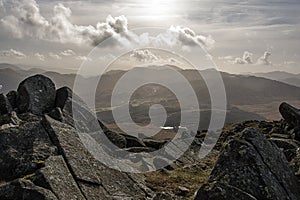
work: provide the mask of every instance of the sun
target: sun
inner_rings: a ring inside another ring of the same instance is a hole
[[[162,1],[158,0],[152,0],[145,4],[145,11],[149,13],[146,14],[153,15],[165,15],[169,14],[173,11],[176,6],[176,4],[175,0],[166,0]]]

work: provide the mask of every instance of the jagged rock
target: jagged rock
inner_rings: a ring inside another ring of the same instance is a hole
[[[285,157],[275,144],[268,141],[263,134],[256,129],[252,128],[247,128],[241,133],[240,137],[236,137],[229,141],[225,146],[213,170],[207,183],[204,184],[199,190],[195,199],[203,200],[208,199],[270,199],[284,199],[295,200],[300,198],[300,186],[298,181],[290,167]]]
[[[58,106],[64,114],[65,118],[65,123],[69,124],[75,127],[81,132],[95,132],[101,130],[96,116],[88,107],[85,102],[83,102],[81,98],[74,94],[70,88],[66,87],[61,87],[63,88],[58,89],[56,93],[56,98],[55,102],[57,108]],[[73,110],[77,110],[74,113]]]
[[[296,155],[290,163],[290,164],[293,168],[295,172],[295,176],[296,174],[298,178],[300,181],[300,148],[298,149],[297,150]]]
[[[47,114],[54,119],[59,121],[62,122],[64,121],[64,117],[62,112],[60,108],[58,107],[57,107],[54,109],[49,113]]]
[[[6,124],[8,124],[16,126],[20,124],[21,122],[21,121],[18,117],[16,113],[17,112],[12,111],[14,112],[9,113],[11,114],[2,115],[0,119],[0,126],[2,126]]]
[[[29,180],[19,179],[0,186],[0,199],[3,200],[59,200],[51,191],[35,185],[30,181]]]
[[[81,189],[84,193],[87,199],[94,199],[100,195],[104,195],[100,198],[107,199],[111,198],[116,199],[139,199],[143,198],[147,195],[139,185],[130,178],[128,174],[115,170],[109,168],[93,157],[80,140],[79,133],[72,127],[50,118],[47,115],[43,123],[46,129],[51,136],[52,140],[59,149],[60,154],[62,154],[67,164],[70,168]]]
[[[36,174],[37,174],[33,181],[37,185],[46,188],[50,190],[55,194],[58,199],[83,200],[85,199],[80,190],[77,184],[69,170],[62,156],[50,156],[45,162],[45,167],[41,168]]]
[[[300,146],[300,143],[294,140],[289,139],[271,138],[269,140],[275,143],[278,148],[283,149],[283,151],[288,161],[291,161],[296,155],[297,150]]]
[[[7,100],[11,103],[10,104],[13,109],[17,108],[17,92],[15,91],[9,91],[11,92],[7,93],[6,98],[7,96]]]
[[[153,148],[157,150],[162,148],[168,141],[164,140],[159,140],[147,139],[143,139],[143,143],[148,147],[149,147]]]
[[[52,141],[58,148],[59,153],[64,156],[66,161],[67,165],[71,166],[74,173],[77,179],[80,179],[100,184],[101,183],[99,179],[94,172],[93,165],[97,165],[95,160],[82,143],[80,139],[77,131],[72,127],[66,124],[60,122],[53,119],[48,116],[47,115],[43,121],[43,125],[50,136]]]
[[[75,94],[73,92],[70,88],[66,87],[62,87],[56,91],[56,95],[55,104],[57,108],[58,106],[62,110],[70,115],[72,115],[72,101],[76,102],[83,105],[85,104],[81,99],[80,97],[79,97]]]
[[[125,148],[127,145],[127,141],[125,137],[120,134],[117,133],[112,131],[105,131],[104,133],[111,142],[115,145],[120,148]]]
[[[0,115],[9,114],[12,110],[12,108],[8,100],[4,94],[0,94]]]
[[[41,121],[43,117],[41,116],[35,115],[31,113],[21,113],[23,114],[18,114],[18,118],[22,120],[24,122],[39,122]]]
[[[21,113],[30,112],[37,115],[41,115],[50,111],[54,108],[55,108],[55,98],[56,92],[54,83],[48,77],[41,75],[36,75],[28,78],[21,82],[18,88],[18,94],[17,99],[18,111]]]
[[[32,122],[8,129],[0,130],[0,180],[4,180],[8,181],[25,175],[30,174],[37,170],[40,166],[40,161],[46,160],[50,155],[54,155],[57,153],[56,148],[51,142],[49,137],[47,133],[39,122]]]
[[[145,145],[141,139],[140,141],[140,139],[130,135],[126,134],[119,134],[122,136],[126,139],[126,146],[127,148],[134,147],[145,147]]]

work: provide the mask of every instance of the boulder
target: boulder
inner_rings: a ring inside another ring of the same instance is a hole
[[[280,105],[279,110],[282,116],[286,121],[288,123],[294,126],[298,126],[300,121],[300,110],[285,102],[284,102]]]
[[[17,179],[19,180],[16,180],[0,186],[0,199],[3,200],[54,200],[58,200],[57,198],[51,191],[41,187],[34,185],[31,181],[22,179]]]
[[[0,115],[9,114],[12,110],[12,108],[8,100],[4,94],[0,94]]]
[[[225,145],[211,174],[209,179],[199,190],[195,199],[203,200],[210,199],[266,199],[284,199],[295,200],[300,198],[300,187],[299,183],[282,152],[278,148],[276,145],[268,141],[262,133],[260,133],[258,129],[250,128],[246,128],[240,135],[233,138]]]
[[[55,98],[56,94],[55,85],[49,78],[43,75],[36,75],[30,77],[26,79],[22,82],[20,84],[17,91],[18,91],[17,99],[18,111],[21,113],[30,112],[37,115],[41,115],[50,111],[55,107]]]
[[[31,122],[24,124],[17,127],[7,128],[9,129],[0,130],[0,180],[4,180],[9,181],[32,173],[41,167],[40,164],[41,162],[46,160],[50,155],[55,155],[57,151],[56,147],[52,143],[47,133],[44,129],[40,122]]]

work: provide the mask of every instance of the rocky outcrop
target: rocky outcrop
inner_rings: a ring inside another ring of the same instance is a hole
[[[1,126],[0,131],[0,180],[7,183],[0,186],[0,199],[114,199],[142,199],[153,196],[152,192],[143,181],[143,176],[124,173],[110,168],[99,161],[88,151],[82,142],[80,134],[86,134],[97,130],[99,135],[107,136],[110,141],[121,148],[126,148],[127,142],[132,146],[139,144],[138,146],[143,146],[143,142],[133,137],[123,135],[110,131],[100,122],[94,116],[83,101],[68,88],[62,88],[56,91],[54,84],[50,79],[41,75],[36,75],[25,80],[21,83],[18,89],[18,93],[11,92],[10,101],[2,94],[4,104],[0,104],[0,109],[4,110],[0,117]],[[13,94],[16,95],[17,105],[16,112],[7,109],[11,101],[13,104]],[[80,125],[75,127],[74,120],[72,116],[74,107],[79,114],[76,123]],[[98,127],[90,127],[90,123],[93,119],[98,125]]]
[[[252,128],[244,130],[240,136],[232,138],[225,146],[213,170],[207,183],[200,188],[195,199],[203,200],[208,199],[253,199],[286,199],[295,200],[300,198],[300,186],[298,181],[288,163],[284,155],[274,143],[268,141],[264,135],[256,129]]]
[[[122,133],[111,131],[90,111],[88,107],[70,88],[64,87],[56,90],[54,83],[48,78],[42,75],[37,75],[28,78],[21,83],[17,92],[13,91],[6,95],[0,94],[0,199],[6,200],[23,199],[85,199],[89,200],[112,199],[187,199],[198,185],[193,189],[186,185],[175,185],[175,191],[159,191],[145,180],[148,175],[127,173],[111,168],[117,166],[116,162],[106,156],[93,154],[93,149],[87,150],[86,145],[90,138],[102,144],[93,143],[88,145],[93,148],[102,150],[104,154],[122,156],[126,151],[131,153],[121,157],[125,163],[133,163],[142,170],[151,170],[165,166],[160,172],[175,177],[177,172],[184,177],[184,170],[192,170],[196,165],[199,169],[212,170],[212,164],[203,163],[198,156],[204,137],[208,136],[205,141],[210,144],[215,139],[205,132],[198,132],[194,139],[188,132],[177,139],[192,142],[189,149],[179,158],[171,164],[167,161],[176,159],[166,151],[164,156],[149,157],[146,153],[155,151],[171,143],[171,140],[159,140],[143,137],[138,138]],[[215,161],[221,150],[219,158],[209,179],[198,192],[196,199],[299,199],[299,187],[300,159],[298,135],[297,109],[285,104],[280,108],[285,120],[278,122],[266,122],[250,121],[233,125],[229,131],[225,128],[212,154]],[[169,150],[180,153],[180,147],[172,144]],[[110,148],[109,143],[113,144],[116,149]],[[259,129],[245,129],[252,126]],[[166,181],[158,176],[158,180]],[[196,172],[191,172],[194,177]],[[182,176],[175,181],[181,180]]]

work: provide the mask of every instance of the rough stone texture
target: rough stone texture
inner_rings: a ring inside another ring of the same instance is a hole
[[[300,110],[298,109],[297,109],[289,104],[284,102],[280,105],[279,110],[283,118],[290,124],[295,125],[293,126],[298,126],[300,121]]]
[[[93,166],[97,165],[94,158],[92,156],[82,143],[80,139],[77,131],[72,127],[66,124],[60,122],[53,119],[48,116],[46,116],[43,124],[45,128],[50,135],[51,139],[58,148],[59,154],[63,155],[65,159],[67,164],[72,168],[73,172],[77,179],[85,180],[91,182],[100,184],[101,183],[99,179],[94,172],[95,172]]]
[[[42,187],[46,188],[50,190],[55,194],[58,199],[79,200],[84,200],[85,198],[82,194],[78,186],[68,168],[62,156],[52,156],[47,159],[45,163],[45,167],[40,169],[37,173],[37,177],[35,178],[33,182]]]
[[[272,138],[268,140],[272,141],[277,147],[278,147],[283,150],[284,153],[288,161],[291,161],[296,155],[297,149],[300,147],[299,142],[296,141],[291,139],[290,139]]]
[[[0,126],[7,124],[14,125],[16,126],[20,124],[21,120],[20,120],[17,115],[14,111],[10,113],[11,114],[2,115],[0,119]]]
[[[12,108],[8,100],[4,94],[0,94],[0,115],[9,114],[12,110]]]
[[[71,89],[67,87],[63,87],[59,89],[58,89],[56,93],[56,98],[55,102],[56,106],[60,108],[64,115],[64,122],[70,125],[74,126],[81,132],[93,132],[101,130],[96,116],[91,111],[85,103],[77,95],[73,93]],[[77,110],[74,113],[73,110]]]
[[[39,187],[35,185],[30,181],[22,179],[19,179],[0,186],[0,199],[3,200],[58,200],[58,199],[51,191],[41,187]]]
[[[276,199],[280,200],[285,199],[295,200],[300,198],[300,186],[298,181],[294,175],[283,153],[272,143],[267,140],[264,135],[260,133],[257,129],[249,128],[244,130],[239,138],[237,137],[228,142],[220,156],[213,170],[207,183],[200,188],[195,199],[199,199],[203,200],[208,199],[236,199],[240,196],[246,199]]]
[[[62,122],[64,121],[64,116],[60,108],[58,107],[56,107],[56,108],[52,110],[52,111],[47,114],[54,119],[59,121]]]
[[[13,127],[8,129],[0,130],[0,180],[12,180],[19,177],[32,173],[40,167],[40,161],[45,161],[50,155],[54,155],[58,152],[56,148],[51,142],[46,131],[44,130],[42,125],[38,122],[31,122],[22,125],[18,127]]]
[[[159,149],[163,147],[168,141],[162,140],[145,139],[144,140],[143,138],[143,143],[148,147],[150,147],[158,150]]]
[[[126,146],[127,148],[134,147],[145,147],[145,145],[139,138],[126,134],[119,134],[122,136],[126,139]]]
[[[18,88],[18,94],[17,99],[18,111],[21,113],[30,112],[37,115],[41,115],[50,111],[55,107],[55,100],[56,92],[54,83],[48,78],[42,75],[36,75],[26,79],[22,82],[20,84]]]
[[[17,108],[17,92],[15,91],[9,91],[11,92],[7,93],[6,98],[7,96],[7,100],[10,102],[10,106],[11,105],[13,109]]]
[[[140,199],[146,196],[146,194],[143,189],[126,174],[116,170],[111,169],[101,163],[92,156],[82,143],[76,130],[70,126],[57,121],[47,116],[43,123],[47,130],[51,136],[52,140],[59,149],[59,152],[63,155],[66,162],[74,175],[86,197],[89,199],[93,199],[99,195],[109,195],[102,198],[125,199],[127,198],[132,199]]]

